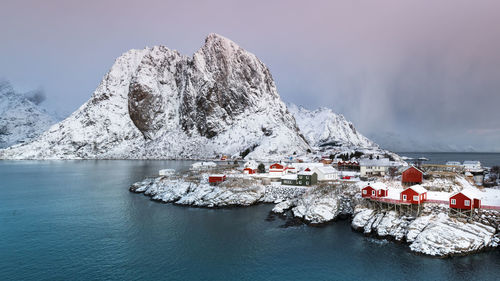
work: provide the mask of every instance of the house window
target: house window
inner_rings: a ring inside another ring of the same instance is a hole
[[[451,205],[456,205],[456,199],[451,199]]]
[[[365,194],[367,194],[367,190],[363,190],[363,194],[367,195]]]
[[[375,192],[376,191],[372,190],[372,196],[375,196]]]
[[[417,196],[413,196],[413,201],[418,201],[419,199],[419,197]]]
[[[465,200],[464,203],[465,206],[470,206],[470,200]]]
[[[405,200],[407,200],[407,196],[405,195],[403,195],[403,200],[407,201]]]
[[[309,181],[306,181],[306,185],[309,185]]]

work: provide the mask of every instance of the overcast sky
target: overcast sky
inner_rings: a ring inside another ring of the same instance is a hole
[[[200,47],[208,33],[215,32],[231,39],[260,58],[270,69],[283,100],[313,109],[324,105],[344,115],[363,133],[385,147],[398,151],[500,151],[500,1],[424,0],[272,1],[93,1],[17,1],[3,0],[0,9],[0,77],[11,81],[15,88],[23,92],[41,87],[48,96],[44,106],[62,113],[71,113],[88,99],[117,57],[129,49],[162,44],[189,56]]]

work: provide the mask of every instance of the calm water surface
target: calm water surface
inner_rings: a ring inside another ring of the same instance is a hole
[[[147,197],[129,192],[127,186],[143,177],[156,174],[158,169],[166,167],[184,169],[191,163],[176,161],[0,161],[0,280],[105,280],[316,280],[497,280],[500,273],[500,252],[496,250],[472,256],[448,259],[438,259],[419,256],[409,252],[406,246],[368,238],[351,231],[348,221],[342,221],[323,227],[302,226],[282,228],[283,220],[265,221],[271,205],[229,209],[204,209],[174,206],[150,201]]]
[[[465,153],[443,152],[398,152],[399,155],[414,158],[424,157],[430,160],[423,163],[444,164],[448,161],[458,161],[462,163],[467,160],[476,160],[480,161],[483,166],[489,167],[496,166],[494,165],[500,166],[500,153]]]

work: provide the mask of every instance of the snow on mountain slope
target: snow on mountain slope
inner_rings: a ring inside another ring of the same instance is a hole
[[[5,81],[0,81],[0,148],[2,148],[27,141],[40,135],[52,125],[56,122],[54,118],[44,110],[29,100],[23,95],[19,93],[16,93],[9,83]]]
[[[73,159],[88,158],[92,159],[189,158],[205,158],[223,154],[238,155],[245,151],[249,153],[247,158],[263,159],[296,153],[303,153],[310,147],[297,128],[294,118],[279,97],[272,77],[266,66],[252,54],[239,47],[233,42],[217,34],[210,34],[202,47],[191,57],[184,56],[163,46],[129,51],[119,57],[89,100],[65,120],[53,126],[34,142],[0,150],[0,159]]]
[[[305,137],[312,146],[318,147],[325,144],[335,143],[347,146],[370,147],[376,147],[376,144],[361,134],[356,130],[351,122],[347,121],[343,115],[339,115],[335,113],[330,109],[324,107],[311,111],[299,106],[292,104],[288,104],[288,109],[294,116],[299,128]]]

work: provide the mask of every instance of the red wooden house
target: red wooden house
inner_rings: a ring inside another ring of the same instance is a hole
[[[272,175],[279,176],[283,175],[284,170],[284,166],[278,163],[273,163],[275,164],[271,164],[269,168],[269,174]]]
[[[452,208],[456,209],[469,210],[476,208],[481,208],[481,200],[479,195],[474,192],[470,190],[464,190],[455,194],[450,197],[449,207]]]
[[[415,185],[405,189],[405,190],[401,192],[400,196],[400,200],[404,203],[416,204],[420,204],[426,200],[427,200],[427,191],[425,188],[420,185]]]
[[[251,169],[253,168],[246,167],[245,169],[244,167],[243,173],[248,174],[255,174],[257,170],[255,169]]]
[[[408,167],[410,168],[405,169],[402,173],[402,184],[405,185],[412,185],[421,184],[423,180],[423,171],[413,166]]]
[[[222,182],[226,180],[226,175],[220,174],[215,174],[213,175],[209,175],[208,183],[209,182],[211,184],[216,184],[220,182]]]
[[[382,183],[376,183],[372,184],[369,184],[365,187],[362,190],[362,197],[365,198],[369,198],[386,197],[388,194],[388,189],[386,185]]]

